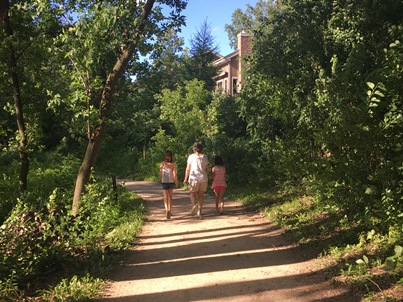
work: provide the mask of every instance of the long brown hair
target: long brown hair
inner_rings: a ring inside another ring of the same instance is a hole
[[[164,153],[164,161],[167,162],[173,162],[173,156],[171,151],[167,150]]]

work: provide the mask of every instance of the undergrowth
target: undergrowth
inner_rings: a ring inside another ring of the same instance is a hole
[[[0,228],[0,264],[0,301],[84,301],[95,298],[102,289],[106,274],[119,260],[119,251],[127,249],[134,240],[144,220],[145,214],[145,207],[142,200],[122,186],[118,186],[117,191],[113,191],[111,184],[108,180],[98,181],[94,179],[91,183],[80,201],[80,214],[74,218],[70,215],[72,198],[63,191],[57,189],[45,199],[39,196],[28,194],[18,202],[7,219]]]
[[[245,195],[235,194],[242,203],[249,209],[260,210],[270,220],[276,223],[294,238],[295,242],[315,253],[323,265],[333,277],[333,282],[344,284],[349,287],[355,292],[359,292],[365,301],[403,301],[403,226],[399,225],[390,226],[387,232],[382,232],[385,226],[379,226],[383,221],[366,217],[350,217],[342,209],[335,206],[322,204],[310,196],[303,196],[293,193],[274,191],[262,192]]]

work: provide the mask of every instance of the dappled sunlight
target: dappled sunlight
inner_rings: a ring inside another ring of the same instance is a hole
[[[135,248],[129,252],[124,264],[117,272],[110,277],[112,284],[101,301],[255,301],[327,301],[322,299],[333,298],[328,301],[359,301],[350,296],[346,297],[344,291],[335,289],[324,276],[324,270],[316,265],[315,255],[301,251],[301,247],[295,245],[288,241],[281,230],[256,213],[245,212],[240,204],[226,200],[225,215],[218,215],[215,209],[213,197],[206,194],[203,220],[190,215],[189,193],[183,190],[174,191],[173,215],[171,219],[165,219],[160,183],[128,182],[129,187],[147,201],[148,213],[147,221],[137,239]]]
[[[245,257],[243,256],[249,257],[253,257],[256,259],[260,257],[260,255],[265,255],[265,257],[270,257],[270,254],[264,254],[269,253],[274,249],[260,249],[262,250],[245,251],[229,253],[221,253],[218,255],[206,255],[199,257],[194,257],[194,256],[182,258],[177,258],[169,260],[163,261],[158,260],[151,262],[146,262],[148,263],[143,262],[138,264],[134,264],[135,267],[139,266],[157,264],[162,264],[162,263],[166,264],[170,263],[177,264],[186,261],[195,261],[199,260],[203,262],[210,260],[220,260],[216,257]],[[284,250],[289,247],[285,247],[283,248],[274,248],[277,250]]]
[[[176,297],[175,301],[246,301],[255,301],[276,302],[280,301],[271,298],[281,296],[283,301],[331,301],[335,302],[340,301],[361,301],[357,298],[354,298],[345,294],[341,294],[328,297],[329,291],[324,281],[318,282],[314,277],[303,274],[284,277],[273,277],[264,273],[257,275],[252,271],[245,270],[243,273],[244,277],[240,277],[239,272],[234,272],[206,273],[203,275],[194,275],[186,277],[167,277],[155,280],[165,286],[156,288],[147,279],[136,281],[136,283],[129,281],[120,282],[123,291],[126,295],[119,298],[106,298],[102,301],[163,301],[167,297]],[[203,282],[202,287],[199,280],[211,280],[208,282]],[[305,299],[303,298],[309,295],[311,298]],[[296,284],[297,280],[302,281]],[[321,297],[316,299],[313,297]]]

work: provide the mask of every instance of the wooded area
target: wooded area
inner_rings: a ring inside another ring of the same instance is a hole
[[[175,34],[186,22],[182,13],[187,0],[108,1],[44,0],[21,1],[3,0],[0,4],[0,163],[2,178],[0,184],[0,262],[0,298],[9,284],[22,285],[33,276],[54,270],[61,258],[75,259],[76,255],[103,254],[114,239],[105,239],[121,216],[126,203],[110,184],[110,177],[158,180],[158,166],[166,149],[172,150],[181,176],[194,141],[202,140],[207,156],[222,155],[227,168],[229,188],[244,192],[291,192],[312,198],[313,206],[340,218],[340,225],[354,225],[357,235],[345,244],[354,244],[367,232],[389,238],[383,256],[390,256],[403,242],[403,47],[403,2],[399,0],[307,0],[259,1],[256,5],[234,11],[231,24],[226,27],[231,43],[235,47],[236,35],[243,29],[253,34],[253,50],[248,59],[241,93],[231,96],[212,91],[216,71],[212,63],[211,49],[216,47],[207,23],[193,38],[191,50],[184,48],[184,41]],[[390,265],[398,282],[402,283],[401,250]],[[93,242],[93,238],[102,238],[105,247]]]

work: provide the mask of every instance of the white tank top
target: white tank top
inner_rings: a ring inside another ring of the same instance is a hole
[[[175,181],[173,173],[173,169],[169,166],[171,165],[163,164],[162,170],[162,174],[161,181],[163,183],[174,183]]]

